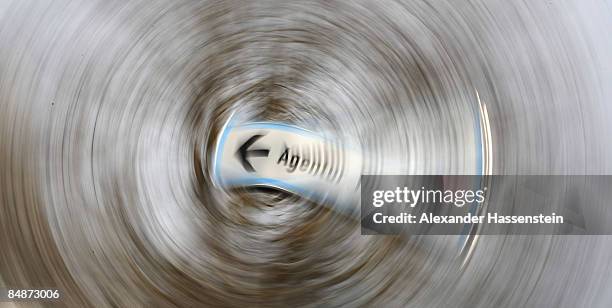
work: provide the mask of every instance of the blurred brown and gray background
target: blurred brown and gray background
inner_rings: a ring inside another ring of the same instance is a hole
[[[469,257],[455,254],[453,237],[361,236],[359,224],[323,206],[271,191],[221,191],[210,183],[210,155],[220,127],[237,106],[247,118],[280,121],[360,140],[366,162],[363,173],[446,174],[612,174],[612,2],[591,0],[545,1],[252,1],[0,0],[0,288],[58,288],[63,296],[57,301],[2,303],[8,305],[87,307],[197,306],[266,307],[320,306],[431,307],[610,307],[612,303],[612,238],[605,236],[483,236],[470,247]],[[482,106],[486,106],[490,135],[485,146],[480,138]]]

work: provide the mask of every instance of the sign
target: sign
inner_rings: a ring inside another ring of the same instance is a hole
[[[256,122],[236,124],[230,119],[221,132],[217,143],[213,165],[213,177],[215,184],[226,188],[256,186],[270,187],[287,191],[315,201],[345,205],[350,212],[357,211],[356,205],[359,200],[360,177],[362,168],[362,159],[360,151],[330,136],[315,133],[305,129],[287,124],[272,122]]]

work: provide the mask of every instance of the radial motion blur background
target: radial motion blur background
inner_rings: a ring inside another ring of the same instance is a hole
[[[359,223],[322,206],[273,191],[224,191],[211,185],[210,158],[220,128],[236,107],[248,119],[281,121],[314,130],[324,130],[360,142],[365,162],[363,173],[440,174],[608,174],[612,172],[612,3],[592,0],[544,1],[228,1],[0,0],[0,287],[60,289],[60,301],[29,303],[72,307],[137,306],[313,306],[514,307],[518,306],[605,307],[612,306],[612,239],[604,236],[483,236],[470,246],[468,256],[446,248],[447,237],[361,236]],[[488,119],[486,144],[480,138],[482,110]]]

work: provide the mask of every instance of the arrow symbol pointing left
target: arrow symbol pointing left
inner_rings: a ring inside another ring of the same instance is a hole
[[[254,143],[259,139],[265,135],[255,135],[250,137],[246,142],[239,147],[236,153],[237,158],[239,159],[244,169],[250,172],[255,172],[255,170],[249,161],[247,157],[266,157],[270,154],[268,149],[259,149],[249,150],[250,146]]]

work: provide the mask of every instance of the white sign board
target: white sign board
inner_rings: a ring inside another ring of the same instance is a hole
[[[218,141],[213,162],[213,177],[216,185],[225,187],[265,186],[284,190],[318,202],[338,204],[351,212],[358,209],[360,177],[362,169],[362,159],[360,151],[347,145],[332,137],[319,134],[291,125],[271,122],[258,122],[235,124],[230,120],[221,131]]]

